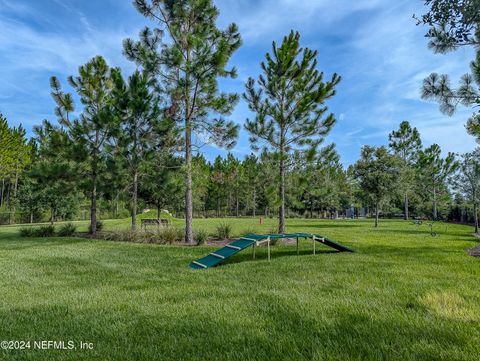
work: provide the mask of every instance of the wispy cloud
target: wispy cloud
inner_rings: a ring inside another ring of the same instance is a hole
[[[439,112],[437,104],[420,100],[420,89],[422,81],[430,72],[449,73],[454,80],[468,70],[468,63],[473,57],[472,51],[464,50],[445,55],[435,55],[427,48],[424,36],[426,29],[415,25],[412,14],[423,12],[421,1],[401,0],[339,0],[334,2],[325,0],[214,0],[220,10],[220,26],[235,21],[239,26],[245,43],[230,62],[239,68],[239,79],[222,82],[222,90],[242,92],[246,78],[250,76],[256,77],[260,71],[259,65],[273,40],[278,41],[292,29],[299,30],[302,35],[302,44],[319,50],[319,68],[329,75],[336,71],[344,78],[338,89],[338,95],[327,104],[337,115],[338,122],[327,142],[336,142],[345,163],[352,163],[358,156],[362,144],[386,145],[388,133],[404,120],[408,120],[421,131],[425,144],[439,143],[445,151],[463,152],[474,148],[475,142],[465,133],[464,124],[471,111],[465,108],[453,117],[447,117]],[[53,0],[49,2],[0,0],[0,63],[0,109],[14,122],[32,125],[47,117],[53,119],[53,104],[49,95],[48,79],[52,74],[63,78],[76,72],[79,65],[96,55],[103,55],[111,65],[118,66],[130,71],[134,66],[122,56],[122,40],[127,37],[136,37],[139,30],[146,24],[146,20],[139,16],[128,1],[105,0],[101,2],[81,2],[69,0]],[[240,102],[231,118],[240,125],[250,114],[245,103]],[[249,154],[248,136],[243,129],[235,151],[238,155]],[[221,154],[221,150],[210,147],[207,151],[212,155]]]

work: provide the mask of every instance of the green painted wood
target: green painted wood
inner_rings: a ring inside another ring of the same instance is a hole
[[[263,235],[253,234],[248,234],[211,253],[204,257],[190,263],[190,267],[194,269],[202,269],[214,267],[247,248],[252,246],[257,242],[265,240],[269,238],[272,239],[297,238],[315,238],[318,242],[342,252],[354,252],[353,250],[337,242],[317,234],[301,233],[287,233],[285,234],[267,234]]]

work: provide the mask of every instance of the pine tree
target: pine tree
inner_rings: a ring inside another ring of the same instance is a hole
[[[56,77],[51,77],[52,96],[57,105],[55,110],[61,124],[68,129],[69,135],[73,141],[74,148],[70,154],[79,162],[85,170],[83,175],[89,179],[85,186],[91,200],[90,211],[90,230],[95,235],[97,227],[97,205],[99,178],[105,167],[105,145],[110,136],[116,121],[112,107],[112,91],[113,87],[112,70],[101,56],[97,56],[86,64],[79,67],[79,75],[75,77],[71,76],[68,79],[71,86],[75,89],[83,106],[82,114],[76,119],[70,119],[75,108],[73,98],[70,94],[62,92],[60,83]]]
[[[156,151],[160,151],[162,146],[168,146],[172,137],[171,133],[175,129],[168,124],[160,124],[168,121],[163,118],[160,106],[160,100],[156,93],[152,92],[149,78],[146,74],[135,71],[129,78],[127,84],[119,71],[114,71],[112,75],[115,82],[113,93],[116,114],[120,120],[114,135],[116,142],[115,147],[119,155],[119,159],[124,163],[130,177],[132,230],[136,230],[136,220],[139,184],[141,175],[140,171],[142,167],[146,167]]]
[[[245,158],[242,164],[245,181],[245,187],[247,195],[247,200],[246,204],[249,205],[252,211],[252,216],[255,218],[258,201],[259,194],[260,178],[260,165],[258,159],[254,154],[251,154]]]
[[[400,124],[398,131],[392,131],[389,135],[389,146],[393,151],[402,161],[400,178],[401,176],[400,188],[403,194],[404,200],[404,219],[409,220],[409,197],[414,187],[414,167],[418,158],[419,153],[422,148],[422,142],[417,128],[412,128],[407,120]]]
[[[460,171],[455,180],[456,186],[473,206],[475,233],[478,233],[479,229],[478,212],[478,208],[480,201],[480,148],[476,148],[473,152],[464,154],[460,163],[459,170]]]
[[[124,51],[128,59],[133,60],[158,79],[157,89],[169,94],[171,104],[167,113],[182,125],[185,157],[185,213],[186,225],[185,242],[193,243],[192,219],[193,215],[192,176],[192,156],[193,140],[198,139],[204,142],[213,143],[228,148],[233,147],[238,133],[238,126],[222,117],[230,114],[238,101],[238,95],[219,92],[217,78],[222,77],[236,77],[236,70],[226,68],[228,62],[233,53],[239,48],[241,41],[237,26],[231,23],[226,30],[217,29],[216,22],[219,12],[211,0],[187,0],[177,1],[135,0],[134,4],[138,11],[150,20],[158,23],[162,27],[152,30],[146,27],[142,32],[138,43],[128,38],[124,43]],[[163,30],[167,31],[169,43],[162,38]]]
[[[437,210],[438,197],[444,189],[446,180],[453,174],[458,167],[458,163],[455,159],[455,155],[452,153],[448,153],[447,157],[442,158],[440,145],[434,144],[433,145],[424,150],[419,153],[418,167],[424,184],[430,194],[431,192],[433,208],[433,218],[435,221],[438,217],[438,208]]]
[[[279,220],[278,233],[285,233],[285,179],[288,156],[295,147],[305,147],[316,148],[330,131],[335,123],[335,119],[333,115],[324,116],[327,111],[325,101],[335,95],[335,87],[341,79],[337,74],[333,75],[330,81],[324,82],[324,75],[317,70],[317,52],[300,46],[300,33],[292,31],[289,35],[284,38],[280,48],[273,42],[272,53],[266,55],[266,61],[261,64],[263,73],[256,82],[252,77],[247,82],[244,97],[248,103],[250,110],[256,114],[255,119],[246,119],[245,128],[251,135],[250,140],[254,149],[258,149],[258,144],[263,143],[278,156],[279,172],[278,195],[280,201],[279,210]]]
[[[74,147],[71,139],[66,131],[60,127],[52,125],[49,121],[44,121],[42,125],[34,128],[36,142],[38,146],[38,157],[27,174],[32,181],[32,191],[36,196],[41,204],[40,208],[47,208],[50,212],[50,221],[52,225],[63,212],[72,212],[78,202],[77,189],[78,179],[76,170],[79,164],[71,161],[71,157],[70,153]]]
[[[452,115],[460,105],[476,107],[480,106],[480,0],[459,1],[443,0],[425,0],[425,4],[430,10],[418,19],[418,24],[423,24],[429,27],[426,37],[430,39],[428,46],[436,53],[445,53],[465,47],[473,47],[476,52],[476,57],[470,64],[471,72],[463,75],[460,80],[458,88],[452,87],[450,78],[447,74],[440,75],[434,72],[424,80],[422,88],[422,98],[436,100],[440,105],[440,110],[447,115]],[[476,111],[466,124],[468,132],[480,141],[480,114]]]
[[[379,212],[380,208],[385,205],[391,195],[392,189],[394,189],[398,181],[398,158],[388,153],[387,149],[384,147],[377,148],[368,146],[363,146],[361,153],[361,158],[354,164],[354,174],[364,199],[369,205],[373,205],[375,209],[375,228],[378,228]]]

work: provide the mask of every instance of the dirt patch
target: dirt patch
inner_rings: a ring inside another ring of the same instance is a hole
[[[480,257],[480,245],[479,245],[475,247],[470,249],[467,251],[470,256],[476,257]]]

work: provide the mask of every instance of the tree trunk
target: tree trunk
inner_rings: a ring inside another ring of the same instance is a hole
[[[0,201],[0,208],[2,208],[4,203],[4,199],[5,183],[5,179],[2,179],[2,185]]]
[[[90,213],[90,233],[95,234],[97,230],[97,195],[98,161],[98,145],[100,141],[100,134],[98,129],[95,134],[95,142],[93,155],[92,162],[92,176],[91,174],[92,182],[91,202]]]
[[[255,219],[256,213],[256,189],[254,189],[253,192],[253,216]]]
[[[115,218],[118,218],[119,210],[119,191],[117,191],[115,199]]]
[[[239,200],[238,195],[237,193],[236,200],[236,216],[238,219],[239,215]]]
[[[30,224],[33,224],[33,212],[31,212],[30,215]]]
[[[281,234],[285,233],[285,162],[283,149],[281,149],[280,152],[280,184],[279,191],[280,203],[281,201],[279,208],[279,223],[278,232]]]
[[[478,232],[479,227],[478,216],[478,207],[476,201],[474,204],[474,214],[475,230],[476,235]]]
[[[18,184],[18,180],[19,176],[17,168],[15,171],[15,176],[14,191],[13,195],[14,195],[13,199],[14,199],[11,216],[13,222],[11,221],[10,223],[15,223],[16,207],[16,203]]]
[[[161,216],[161,206],[160,202],[157,202],[157,220],[159,220]]]
[[[53,227],[54,223],[55,217],[55,212],[53,207],[51,207],[51,212],[50,223]]]
[[[375,204],[375,228],[378,228],[379,215],[379,211],[378,204],[379,203]]]
[[[409,194],[405,193],[404,200],[404,220],[408,220],[409,218],[409,202],[408,195]]]
[[[193,210],[192,187],[192,155],[191,132],[191,127],[190,122],[186,119],[185,126],[185,150],[186,172],[185,181],[186,185],[185,204],[185,219],[186,223],[185,234],[185,242],[193,244]]]
[[[131,213],[132,219],[131,228],[134,232],[136,229],[136,224],[137,216],[136,218],[137,212],[137,207],[138,187],[138,173],[137,169],[134,170],[133,179],[132,202],[132,206]]]
[[[436,220],[437,218],[437,205],[436,192],[436,188],[434,185],[433,192],[433,220]]]
[[[92,176],[92,178],[93,184],[91,198],[90,220],[90,228],[91,234],[95,234],[97,230],[97,215],[96,211],[97,203],[97,178],[96,174]]]

